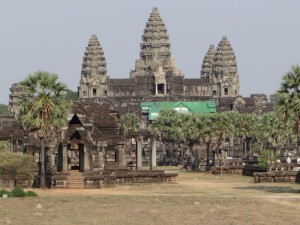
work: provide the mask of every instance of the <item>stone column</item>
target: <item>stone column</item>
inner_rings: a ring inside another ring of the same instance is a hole
[[[56,156],[54,151],[54,147],[56,146],[52,145],[49,145],[49,158],[50,162],[49,164],[51,171],[55,171],[56,169],[55,160],[55,156]]]
[[[67,165],[68,159],[67,144],[64,144],[62,150],[62,172],[67,172],[68,170],[68,163]]]
[[[121,168],[126,168],[127,166],[127,157],[126,150],[124,144],[124,142],[120,142],[122,143],[118,143],[118,167]]]
[[[137,165],[137,170],[141,170],[142,168],[142,147],[143,143],[142,145],[143,140],[142,137],[139,137],[137,140],[137,160],[136,167]]]
[[[101,150],[99,152],[99,166],[102,170],[103,169],[105,164],[104,155],[104,147],[101,147]]]
[[[154,137],[151,141],[151,162],[150,169],[153,170],[157,169],[156,162],[156,138]]]
[[[89,150],[85,145],[84,148],[84,171],[89,171],[90,169],[89,156],[88,152],[89,154]]]

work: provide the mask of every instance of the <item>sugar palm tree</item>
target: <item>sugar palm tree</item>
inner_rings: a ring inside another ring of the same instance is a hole
[[[258,117],[252,114],[241,114],[239,118],[239,124],[237,128],[238,130],[237,132],[239,137],[243,140],[244,150],[244,156],[245,158],[248,156],[247,149],[248,146],[251,152],[251,142],[255,139],[257,130],[258,130]],[[250,142],[249,146],[247,145],[247,141],[251,141]]]
[[[283,76],[281,86],[280,88],[275,95],[275,100],[277,108],[280,114],[284,117],[284,121],[293,120],[295,125],[294,127],[294,131],[297,136],[298,140],[300,139],[300,66],[298,65],[293,65],[290,70],[285,74]],[[299,153],[299,145],[298,147],[298,155]]]
[[[40,154],[40,187],[45,189],[45,152],[44,143],[46,138],[54,134],[51,132],[62,126],[65,122],[70,109],[70,105],[65,96],[68,87],[65,84],[58,82],[58,75],[41,71],[37,71],[20,82],[20,86],[23,90],[25,94],[18,98],[18,106],[21,120],[25,128],[31,132],[35,133],[39,138],[41,147]]]
[[[124,134],[124,135],[139,131],[140,129],[141,122],[139,118],[136,114],[132,113],[126,113],[125,115],[121,116],[120,122],[122,130],[123,130]]]
[[[132,113],[126,113],[125,115],[121,116],[120,122],[121,128],[125,137],[129,134],[135,132],[139,131],[141,126],[141,122],[139,118],[136,114]],[[132,156],[132,151],[131,144],[132,143],[128,144],[129,140],[127,138],[126,140],[126,144],[124,147],[124,151],[127,145],[131,146],[130,147],[130,159]]]
[[[263,115],[260,121],[260,134],[259,136],[263,139],[262,141],[264,144],[264,148],[267,149],[273,149],[275,155],[277,153],[276,150],[285,144],[288,138],[290,138],[292,134],[288,131],[290,131],[289,127],[285,125],[281,119],[280,121],[280,119],[276,112],[270,112]]]
[[[214,118],[215,114],[205,114],[201,116],[201,126],[199,126],[199,131],[198,129],[199,135],[205,144],[206,146],[206,152],[207,156],[206,161],[206,170],[209,170],[210,168],[210,146],[214,137],[216,137],[216,132],[213,120],[214,120]]]
[[[159,140],[160,145],[164,152],[165,155],[166,153],[163,148],[163,144],[166,143],[172,143],[174,148],[174,143],[180,140],[181,130],[180,131],[181,123],[182,119],[183,119],[177,111],[173,109],[164,109],[160,111],[159,116],[152,125],[151,128],[154,132],[158,138]]]

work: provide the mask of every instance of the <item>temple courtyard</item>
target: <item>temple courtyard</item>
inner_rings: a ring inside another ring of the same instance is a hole
[[[164,225],[204,224],[208,225],[221,224],[227,225],[244,224],[299,224],[300,218],[300,185],[293,183],[254,183],[253,177],[249,177],[237,175],[214,175],[180,170],[176,181],[167,183],[143,184],[126,184],[100,189],[34,189],[40,197],[34,198],[16,198],[0,199],[0,224],[16,224],[20,225],[49,224],[73,225],[90,224],[112,225],[135,224],[145,225],[149,224]]]

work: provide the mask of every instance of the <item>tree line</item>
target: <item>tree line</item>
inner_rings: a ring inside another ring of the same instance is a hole
[[[173,109],[162,110],[158,118],[150,125],[150,129],[156,134],[161,144],[171,144],[174,148],[181,145],[181,151],[184,149],[191,151],[195,145],[205,144],[208,156],[213,143],[213,148],[217,150],[222,150],[225,146],[229,146],[243,145],[243,158],[253,154],[261,154],[268,149],[273,150],[274,154],[283,154],[284,148],[293,144],[297,145],[299,143],[300,131],[300,66],[294,65],[287,73],[283,75],[281,86],[274,96],[275,106],[275,110],[261,115],[249,114],[244,114],[234,111],[210,114],[185,114],[179,113]],[[121,127],[125,128],[125,131],[139,127],[136,124],[141,122],[137,119],[131,119],[135,116],[126,115],[121,118]],[[296,152],[299,157],[299,145]],[[181,156],[185,153],[181,152]]]

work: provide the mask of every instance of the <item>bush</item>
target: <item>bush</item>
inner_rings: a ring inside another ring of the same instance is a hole
[[[3,194],[7,194],[8,196],[9,197],[13,197],[12,193],[10,191],[3,189],[1,189],[0,192],[0,198],[2,198]]]
[[[26,196],[26,192],[24,191],[22,187],[18,186],[15,186],[13,190],[11,192],[14,197],[24,197]]]
[[[38,194],[36,192],[32,191],[25,192],[22,187],[18,186],[17,186],[11,191],[10,191],[3,189],[0,190],[0,198],[2,198],[3,194],[7,194],[9,198],[10,197],[38,197]]]
[[[38,197],[38,194],[36,192],[32,191],[28,191],[27,193],[26,191],[26,197]]]

